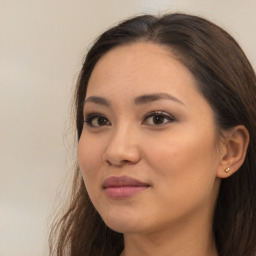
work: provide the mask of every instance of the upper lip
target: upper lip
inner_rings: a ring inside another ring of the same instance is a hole
[[[149,186],[149,184],[145,183],[128,176],[112,176],[108,178],[103,182],[103,188],[114,187],[132,186]]]

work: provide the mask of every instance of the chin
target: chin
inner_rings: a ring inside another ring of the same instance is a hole
[[[142,220],[137,220],[132,216],[128,216],[124,217],[112,215],[113,216],[106,216],[102,217],[106,225],[111,229],[119,233],[135,233],[139,232],[144,229],[143,228],[144,224],[143,225]]]

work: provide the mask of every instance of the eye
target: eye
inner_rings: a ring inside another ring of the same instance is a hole
[[[164,125],[171,122],[175,121],[175,119],[170,115],[164,112],[158,111],[154,111],[156,112],[152,112],[147,115],[146,116],[144,119],[143,124],[150,125],[159,126]]]
[[[99,114],[90,114],[86,116],[84,121],[86,125],[87,125],[91,127],[96,127],[107,126],[111,125],[110,121],[103,115]]]

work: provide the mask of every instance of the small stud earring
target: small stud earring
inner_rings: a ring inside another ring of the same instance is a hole
[[[230,170],[230,167],[229,167],[225,169],[225,171],[227,174]]]

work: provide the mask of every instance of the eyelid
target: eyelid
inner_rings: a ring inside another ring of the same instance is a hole
[[[164,112],[166,111],[162,111],[156,110],[158,111],[153,111],[145,115],[142,121],[142,124],[153,126],[162,126],[167,124],[176,120],[171,114]],[[88,126],[92,128],[96,128],[101,127],[110,126],[111,124],[107,117],[103,114],[97,113],[89,113],[84,116],[84,123]],[[150,118],[154,117],[155,116],[160,116],[164,118],[166,120],[162,123],[158,124],[154,123],[150,124],[145,122]],[[102,118],[106,119],[107,123],[108,124],[99,125],[95,125],[92,123],[95,118]]]
[[[153,111],[145,115],[145,117],[143,119],[143,124],[148,118],[153,117],[157,115],[162,116],[168,120],[168,122],[161,124],[148,124],[154,126],[159,126],[167,124],[165,123],[169,123],[177,120],[175,118],[173,115],[169,114],[164,111],[159,111],[159,110],[157,111]]]
[[[107,117],[105,117],[105,115],[98,113],[91,113],[84,116],[84,123],[88,126],[94,128],[102,127],[111,125],[111,124]],[[95,118],[103,118],[107,120],[108,122],[108,124],[106,125],[93,125],[92,122]]]

